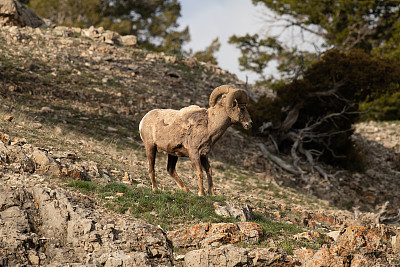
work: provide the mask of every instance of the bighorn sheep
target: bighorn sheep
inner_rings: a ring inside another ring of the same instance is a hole
[[[189,157],[198,176],[199,196],[205,196],[203,181],[202,165],[206,172],[208,183],[208,194],[215,195],[213,185],[211,168],[207,156],[215,142],[221,137],[228,127],[235,123],[240,123],[245,130],[251,128],[252,122],[251,118],[246,108],[248,100],[247,94],[244,90],[234,88],[228,85],[223,85],[214,89],[210,96],[209,102],[210,108],[206,109],[194,105],[177,110],[167,109],[154,109],[147,113],[142,119],[139,125],[140,136],[144,143],[147,157],[149,164],[149,174],[152,184],[153,191],[157,189],[154,169],[156,152],[164,152],[168,153],[167,171],[175,180],[178,186],[187,192],[191,192],[179,177],[175,169],[178,157]]]

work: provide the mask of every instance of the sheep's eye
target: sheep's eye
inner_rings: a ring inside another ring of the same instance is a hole
[[[243,108],[242,106],[240,109],[241,112],[244,112],[245,110],[244,106]]]

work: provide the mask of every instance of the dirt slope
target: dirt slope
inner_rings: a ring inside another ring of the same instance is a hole
[[[178,265],[264,266],[269,265],[342,266],[395,266],[399,264],[400,236],[397,214],[400,201],[398,194],[400,179],[400,139],[397,122],[358,124],[354,137],[364,153],[367,168],[365,173],[351,173],[324,167],[331,173],[337,173],[329,182],[314,173],[305,174],[304,179],[287,174],[264,158],[257,145],[261,140],[249,137],[232,127],[214,148],[211,161],[214,172],[216,191],[220,198],[204,197],[204,206],[236,200],[251,207],[256,217],[252,221],[262,224],[261,234],[255,224],[241,225],[237,220],[218,217],[213,213],[203,217],[189,209],[182,215],[154,208],[159,204],[138,198],[141,193],[144,199],[160,197],[165,205],[187,201],[189,208],[202,209],[194,203],[202,201],[193,195],[180,192],[165,171],[165,156],[158,155],[156,175],[164,193],[152,194],[149,189],[144,151],[137,129],[141,117],[152,108],[179,108],[192,104],[206,107],[210,91],[222,84],[232,84],[242,88],[244,84],[233,75],[215,66],[190,59],[151,53],[106,42],[101,29],[75,29],[60,27],[54,29],[22,28],[5,26],[0,31],[0,266],[33,265],[137,266],[165,266]],[[193,192],[198,190],[189,162],[183,159],[178,162],[178,171]],[[138,211],[148,205],[148,210]]]

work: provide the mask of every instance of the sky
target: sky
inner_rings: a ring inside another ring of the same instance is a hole
[[[193,0],[180,0],[181,6],[181,17],[178,22],[182,28],[188,26],[190,31],[191,41],[183,48],[187,49],[191,48],[195,51],[203,50],[210,45],[213,40],[218,37],[221,44],[220,50],[216,55],[219,65],[223,69],[236,74],[240,80],[246,81],[246,74],[249,78],[249,82],[253,82],[257,75],[247,72],[240,72],[238,60],[240,56],[240,51],[234,46],[228,43],[229,36],[236,35],[241,36],[247,33],[253,34],[261,31],[264,24],[260,10],[253,5],[250,0],[203,0],[199,1]]]
[[[220,50],[216,55],[218,64],[221,68],[237,75],[240,80],[245,81],[247,76],[251,84],[258,78],[257,74],[247,71],[240,71],[238,60],[241,54],[239,50],[234,45],[228,44],[229,37],[233,35],[242,36],[248,33],[253,34],[258,33],[262,36],[269,35],[279,36],[279,40],[283,42],[289,47],[296,46],[302,50],[307,50],[315,52],[315,47],[321,47],[323,40],[306,32],[301,34],[299,29],[291,28],[288,30],[284,30],[282,21],[271,22],[272,12],[262,6],[254,6],[250,0],[180,0],[182,11],[178,22],[182,28],[189,26],[191,41],[183,47],[186,49],[191,49],[195,51],[203,50],[210,45],[213,40],[218,37],[221,44]],[[270,63],[267,69],[267,76],[272,75],[279,78],[278,72],[276,69],[276,64]]]

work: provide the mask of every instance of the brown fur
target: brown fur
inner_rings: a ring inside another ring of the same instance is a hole
[[[189,157],[196,172],[198,177],[199,191],[199,195],[204,195],[202,166],[206,172],[208,183],[208,193],[214,195],[214,191],[212,179],[212,172],[207,156],[215,142],[221,137],[228,127],[237,122],[241,123],[245,129],[251,127],[251,119],[244,104],[236,104],[232,108],[234,116],[240,119],[233,119],[227,115],[225,102],[226,98],[224,94],[218,103],[213,107],[206,109],[195,106],[184,107],[180,110],[164,109],[156,109],[149,112],[144,116],[139,126],[140,135],[145,145],[146,153],[149,163],[149,174],[152,184],[153,190],[157,190],[157,185],[155,180],[154,169],[156,152],[164,152],[168,154],[167,171],[173,177],[180,188],[188,192],[189,190],[179,177],[176,171],[176,164],[179,157]]]

